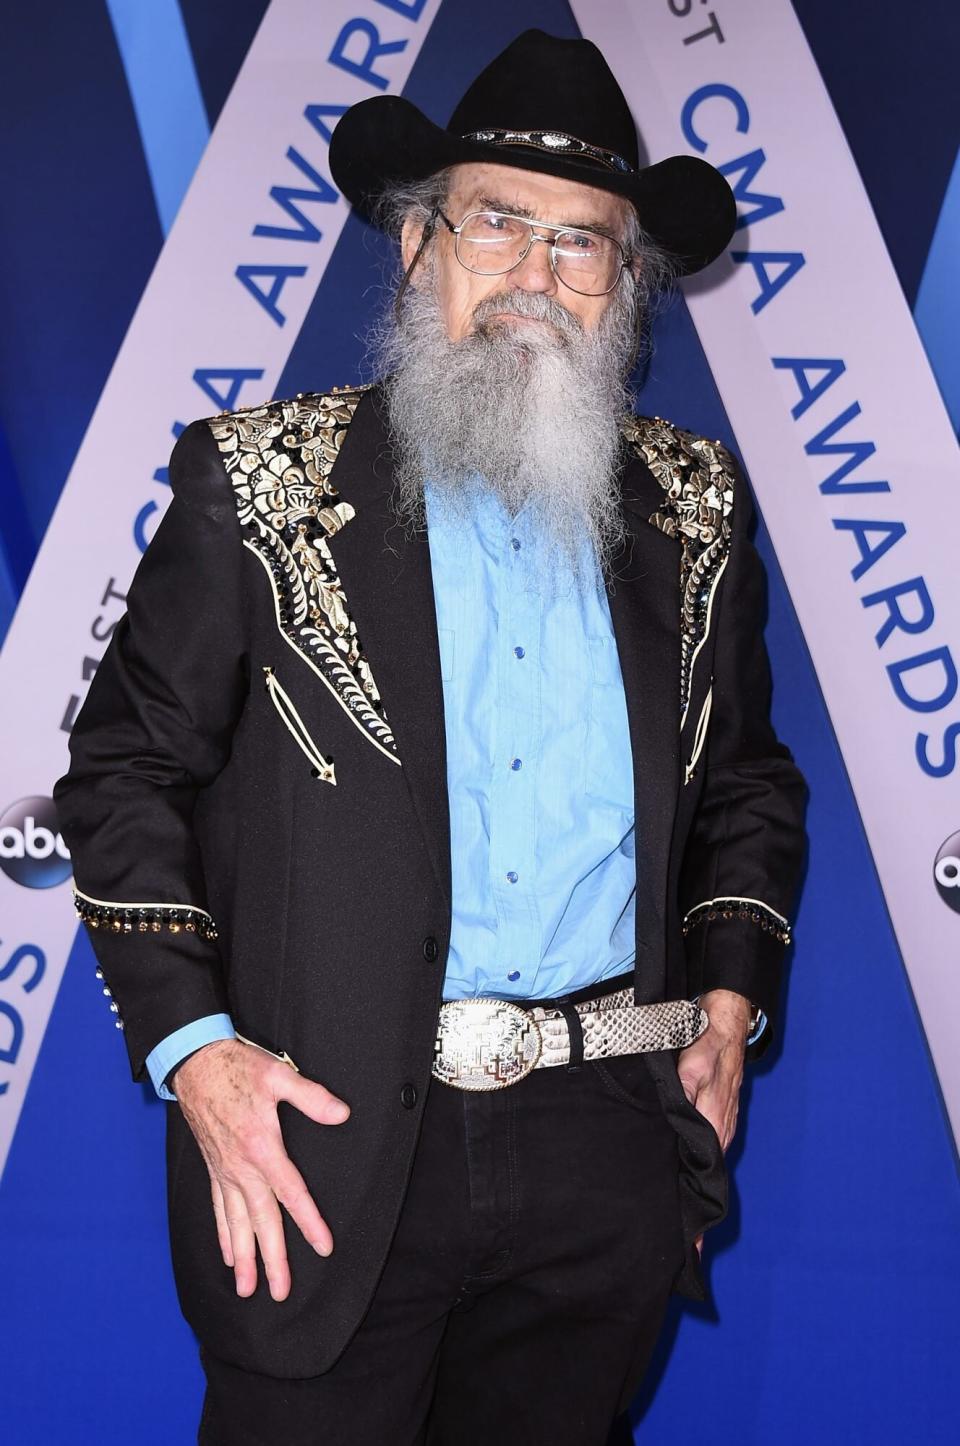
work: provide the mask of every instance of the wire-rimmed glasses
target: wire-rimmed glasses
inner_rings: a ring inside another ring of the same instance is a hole
[[[493,210],[472,211],[455,226],[437,205],[434,210],[455,237],[455,256],[464,268],[477,274],[490,276],[506,274],[520,265],[537,241],[549,246],[554,273],[564,286],[582,295],[600,296],[612,292],[631,259],[620,243],[604,233],[573,227],[564,227]],[[550,232],[551,236],[537,234],[543,231]]]

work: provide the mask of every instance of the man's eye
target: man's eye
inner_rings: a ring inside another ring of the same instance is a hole
[[[482,221],[485,228],[493,231],[497,231],[501,232],[507,229],[508,223],[506,218],[495,213],[488,213],[483,216]]]
[[[590,254],[599,250],[599,243],[597,237],[584,233],[564,233],[557,237],[557,245],[564,250],[573,250],[585,254]]]

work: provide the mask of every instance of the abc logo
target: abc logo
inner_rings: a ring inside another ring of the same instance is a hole
[[[59,884],[70,876],[72,867],[69,853],[58,828],[54,802],[47,797],[29,797],[12,804],[0,817],[0,867],[6,875],[16,882],[31,888],[48,888]]]
[[[938,852],[934,866],[934,876],[938,892],[943,900],[955,911],[960,913],[960,831],[946,840]]]

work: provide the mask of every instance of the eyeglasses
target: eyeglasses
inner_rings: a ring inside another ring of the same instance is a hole
[[[549,246],[554,273],[564,286],[582,295],[604,296],[615,288],[630,261],[629,255],[617,241],[601,233],[577,228],[566,228],[501,212],[488,210],[469,213],[455,226],[437,205],[435,212],[454,236],[456,260],[466,269],[477,274],[492,276],[506,274],[521,264],[537,241]],[[550,232],[552,237],[540,235],[540,231]]]

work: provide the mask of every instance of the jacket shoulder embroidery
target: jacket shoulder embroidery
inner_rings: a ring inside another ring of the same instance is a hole
[[[712,601],[729,553],[735,477],[733,458],[720,443],[707,440],[659,418],[629,417],[621,423],[621,432],[634,454],[645,464],[665,493],[661,507],[648,519],[650,523],[681,542],[681,729],[685,721],[690,698],[694,663],[708,632]]]
[[[233,488],[245,545],[257,554],[271,578],[279,627],[286,640],[313,667],[358,728],[383,753],[399,764],[396,746],[369,663],[365,658],[328,541],[356,515],[353,506],[342,499],[329,478],[365,387],[300,396],[218,416],[209,422]]]

